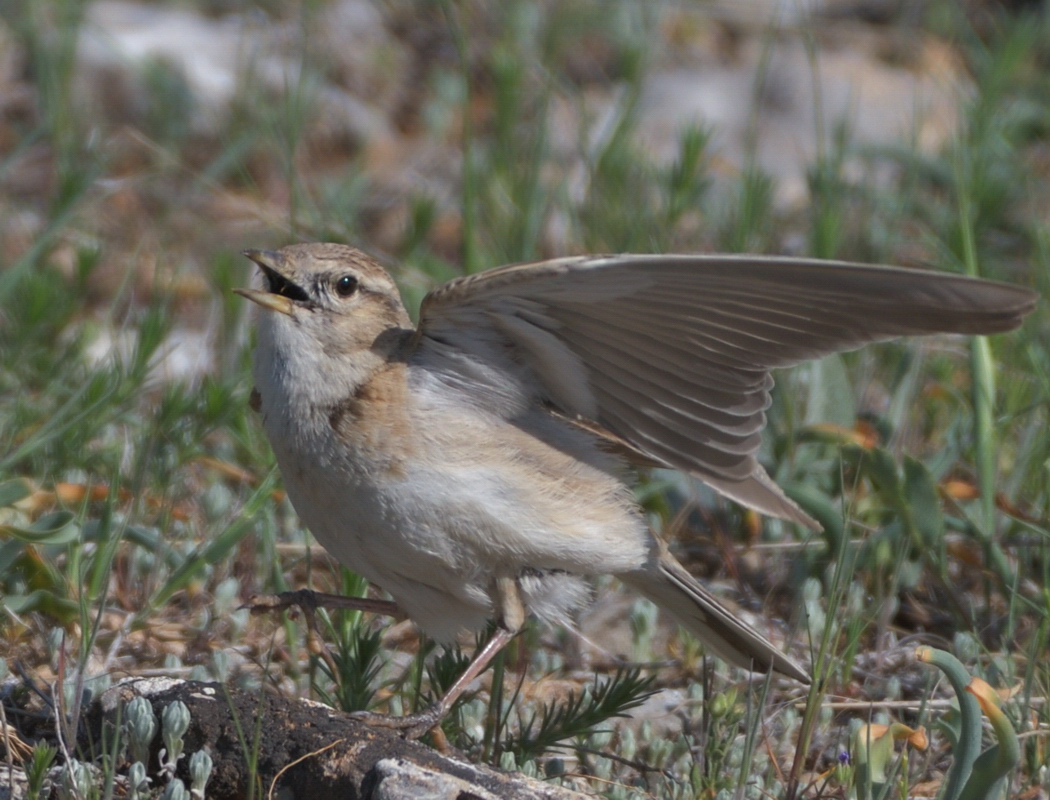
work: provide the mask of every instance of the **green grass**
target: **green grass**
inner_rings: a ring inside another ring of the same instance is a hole
[[[223,130],[203,147],[184,125],[194,106],[177,74],[155,64],[144,77],[155,98],[139,119],[120,125],[78,105],[72,56],[83,8],[72,2],[0,6],[27,58],[32,112],[5,122],[0,177],[19,174],[31,154],[46,161],[49,181],[28,198],[0,187],[0,210],[30,210],[38,221],[31,238],[0,226],[0,655],[42,680],[53,680],[60,660],[53,629],[62,629],[66,679],[99,689],[112,677],[152,668],[319,696],[343,707],[411,711],[453,678],[462,654],[441,654],[406,631],[388,648],[377,644],[387,622],[359,616],[331,619],[340,680],[302,653],[302,624],[243,617],[231,609],[250,594],[294,587],[363,591],[314,550],[286,501],[258,420],[248,410],[250,337],[244,304],[229,291],[249,280],[238,250],[299,239],[342,239],[392,254],[410,307],[437,281],[501,263],[573,252],[778,251],[797,241],[813,256],[916,263],[1050,288],[1046,138],[1050,25],[1033,18],[996,17],[975,31],[952,3],[939,6],[924,23],[953,42],[975,83],[955,143],[934,154],[909,147],[862,149],[845,129],[825,141],[809,175],[806,213],[777,209],[772,179],[753,161],[734,176],[712,167],[711,130],[687,131],[672,165],[654,165],[637,139],[639,87],[662,55],[649,51],[661,21],[641,2],[506,3],[490,9],[445,2],[408,127],[464,156],[451,196],[402,189],[400,225],[392,225],[375,193],[387,192],[366,151],[312,145],[323,66],[303,51],[299,82],[278,102],[249,80]],[[799,710],[796,693],[742,690],[723,666],[701,661],[694,643],[672,636],[672,649],[655,649],[652,622],[636,608],[632,658],[643,674],[602,663],[599,681],[570,672],[565,636],[531,630],[498,663],[491,686],[463,703],[445,728],[455,744],[475,757],[544,774],[586,773],[609,797],[755,791],[797,798],[850,781],[833,762],[848,746],[848,722],[877,716],[930,725],[943,712],[824,708],[825,699],[929,701],[941,691],[884,650],[911,635],[971,642],[967,666],[1001,687],[1020,687],[1005,709],[1025,736],[1014,792],[1032,787],[1047,767],[1047,668],[1050,569],[1047,317],[1041,308],[1019,332],[988,341],[893,344],[823,361],[780,376],[762,457],[779,483],[828,524],[825,535],[796,546],[800,532],[721,503],[706,517],[722,540],[759,545],[729,572],[799,630],[827,683]],[[697,566],[724,558],[689,507],[694,488],[660,473],[643,482],[638,495],[655,520],[674,521],[682,555]],[[571,154],[554,147],[553,113],[560,103],[585,113],[584,89],[619,85],[619,105],[593,148],[586,130]],[[650,685],[683,692],[686,734],[672,741],[615,721]],[[157,370],[185,331],[207,330],[210,368],[189,378],[167,381]],[[551,705],[528,690],[551,677],[574,681],[576,696]],[[898,773],[903,786],[929,777],[939,763],[915,753]],[[893,180],[857,181],[845,167],[859,161],[866,175],[889,163]],[[861,412],[877,439],[862,447],[846,431]],[[591,77],[580,78],[580,53],[594,53]],[[434,20],[435,6],[422,2],[406,13]],[[273,2],[271,11],[295,21],[295,11]],[[99,358],[99,341],[120,343]],[[555,221],[557,251],[545,235]]]

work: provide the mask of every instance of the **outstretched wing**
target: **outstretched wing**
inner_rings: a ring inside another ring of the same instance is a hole
[[[419,334],[422,348],[429,340],[467,351],[478,351],[477,342],[496,343],[514,362],[528,368],[539,383],[541,396],[566,416],[606,430],[650,460],[691,473],[730,498],[762,512],[818,528],[771,480],[755,457],[770,400],[772,369],[899,336],[938,333],[987,334],[1014,329],[1034,306],[1037,295],[1024,288],[939,272],[799,259],[744,256],[626,256],[580,257],[508,266],[451,281],[426,296],[421,311]]]

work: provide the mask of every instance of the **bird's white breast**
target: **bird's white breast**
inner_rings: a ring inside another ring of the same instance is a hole
[[[627,489],[602,463],[589,438],[538,410],[526,414],[515,424],[462,401],[429,371],[399,363],[389,364],[341,398],[321,404],[307,402],[286,371],[275,370],[262,347],[257,355],[256,376],[266,428],[293,505],[314,536],[341,562],[383,588],[430,634],[447,639],[463,628],[478,628],[492,612],[491,583],[496,575],[519,576],[523,571],[586,574],[625,572],[638,567],[649,557],[650,538]]]

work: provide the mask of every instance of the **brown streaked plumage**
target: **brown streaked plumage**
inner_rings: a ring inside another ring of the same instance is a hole
[[[315,244],[246,253],[264,274],[263,290],[238,290],[262,307],[254,372],[265,425],[295,507],[311,531],[340,561],[381,586],[428,632],[443,640],[497,617],[501,627],[454,688],[430,711],[396,723],[414,736],[435,725],[464,686],[519,629],[526,611],[558,619],[586,599],[586,576],[613,573],[677,617],[717,655],[738,666],[809,680],[806,671],[723,606],[678,564],[648,528],[625,483],[622,459],[684,470],[746,506],[814,528],[818,525],[780,491],[755,458],[772,388],[771,369],[898,336],[940,332],[991,333],[1012,329],[1034,307],[1035,295],[1026,289],[947,274],[821,261],[730,256],[633,256],[577,257],[504,267],[447,283],[423,301],[418,329],[413,330],[391,277],[369,257],[345,245]]]

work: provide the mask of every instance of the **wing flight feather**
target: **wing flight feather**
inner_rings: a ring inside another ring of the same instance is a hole
[[[772,481],[755,458],[770,401],[771,369],[901,336],[939,333],[987,334],[1013,329],[1034,306],[1036,294],[1024,288],[945,273],[811,260],[741,256],[611,256],[570,258],[505,267],[452,281],[428,295],[421,310],[419,347],[426,347],[429,338],[448,346],[477,351],[474,340],[498,338],[513,360],[529,368],[538,383],[538,398],[591,430],[605,430],[647,459],[694,474],[725,495],[763,512],[817,527]]]

